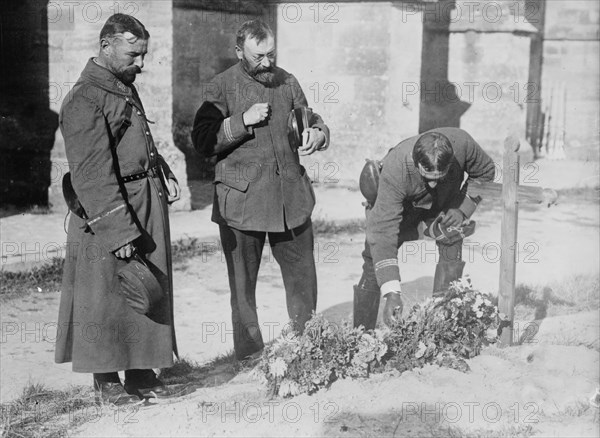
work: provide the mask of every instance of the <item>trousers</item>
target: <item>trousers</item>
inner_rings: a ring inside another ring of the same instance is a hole
[[[231,297],[231,305],[235,353],[239,361],[263,349],[264,343],[258,320],[256,301],[256,289],[258,272],[260,267],[263,249],[267,236],[274,257],[280,267],[286,295],[287,312],[295,331],[302,332],[305,324],[311,317],[317,303],[317,283],[315,262],[313,254],[314,242],[312,223],[310,219],[301,226],[280,232],[244,231],[220,224],[220,235],[227,266]]]

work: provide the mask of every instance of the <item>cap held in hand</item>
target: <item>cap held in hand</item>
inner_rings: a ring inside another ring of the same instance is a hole
[[[311,108],[305,107],[300,107],[298,108],[292,109],[288,117],[288,137],[290,145],[294,151],[295,151],[304,144],[303,133],[305,129],[309,128],[313,118],[313,113]]]
[[[149,312],[153,305],[162,299],[163,295],[163,291],[161,286],[157,279],[152,273],[142,258],[136,253],[123,267],[118,270],[117,275],[119,282],[119,291],[123,296],[130,307],[136,312],[140,314],[145,315]]]

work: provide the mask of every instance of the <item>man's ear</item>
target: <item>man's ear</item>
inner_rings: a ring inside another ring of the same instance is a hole
[[[243,50],[236,45],[235,50],[236,50],[236,54],[239,60],[242,60],[243,58]]]
[[[109,49],[110,51],[111,42],[106,38],[102,38],[100,41],[100,49],[104,54],[108,54]]]

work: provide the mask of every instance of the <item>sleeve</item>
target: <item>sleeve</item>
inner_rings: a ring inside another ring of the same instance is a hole
[[[295,76],[291,75],[291,87],[293,99],[293,108],[308,107],[308,103],[304,93],[300,85]],[[325,135],[326,140],[325,143],[319,150],[322,151],[326,150],[329,146],[330,142],[330,133],[329,129],[319,114],[313,112],[313,117],[310,125],[312,128],[316,128],[322,131]]]
[[[211,156],[225,152],[233,148],[249,137],[254,134],[252,128],[248,128],[244,125],[243,118],[243,113],[234,114],[230,114],[228,109],[226,100],[217,81],[213,81],[208,86],[204,94],[205,100],[198,110],[195,117],[192,133],[192,141],[194,146],[197,151],[207,156]]]
[[[399,284],[400,280],[400,274],[398,264],[398,241],[403,214],[403,206],[406,196],[406,178],[402,177],[402,164],[389,159],[384,161],[378,192],[378,196],[374,206],[367,218],[367,240],[373,261],[377,281],[379,286],[392,281]]]
[[[115,173],[111,148],[104,116],[95,103],[84,97],[76,96],[63,108],[61,128],[65,142],[65,149],[71,172],[73,188],[88,216],[87,224],[98,237],[105,248],[111,252],[138,238],[141,234],[123,196]]]
[[[464,214],[466,218],[470,218],[474,212],[478,204],[481,200],[478,196],[469,196],[469,182],[474,181],[488,182],[493,181],[495,174],[495,168],[493,160],[469,134],[466,134],[467,138],[466,143],[466,158],[465,171],[468,177],[461,190],[461,195],[458,200],[456,207]]]

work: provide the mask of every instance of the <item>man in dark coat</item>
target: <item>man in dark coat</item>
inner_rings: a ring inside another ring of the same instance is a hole
[[[354,289],[354,325],[371,329],[375,327],[381,293],[386,298],[383,319],[388,324],[402,312],[400,277],[397,254],[399,248],[404,242],[418,239],[419,235],[417,228],[420,222],[430,223],[441,214],[439,222],[442,227],[463,227],[474,212],[478,200],[469,196],[468,186],[469,180],[490,181],[494,179],[495,169],[493,161],[467,132],[458,128],[439,128],[405,140],[390,150],[383,160],[376,201],[373,206],[367,207],[367,224],[365,248],[363,252],[363,273],[358,285]],[[439,258],[434,277],[434,295],[442,294],[452,281],[460,279],[465,264],[462,260],[462,239],[459,233],[454,239],[436,240]],[[463,185],[465,172],[469,177]]]
[[[151,369],[172,366],[176,349],[173,314],[172,275],[168,203],[179,199],[179,188],[175,178],[155,147],[141,101],[133,84],[137,74],[141,73],[147,51],[149,35],[142,23],[129,15],[115,14],[108,19],[100,33],[100,48],[98,56],[89,60],[78,81],[64,100],[60,113],[60,126],[64,139],[73,188],[85,212],[83,218],[71,213],[68,229],[68,253],[65,261],[55,357],[57,363],[72,362],[74,372],[93,373],[95,389],[105,401],[120,403],[136,400],[150,389],[160,393],[163,386]],[[130,308],[119,291],[118,272],[136,252],[142,257],[161,286],[163,297],[145,316]],[[125,369],[125,388],[121,383],[118,372]]]
[[[253,20],[243,24],[237,33],[236,50],[239,62],[217,76],[204,90],[202,104],[195,117],[192,139],[197,150],[207,156],[216,155],[215,192],[212,220],[220,225],[220,235],[229,275],[235,352],[238,359],[257,356],[264,346],[257,316],[255,294],[257,278],[262,252],[267,234],[275,258],[281,267],[286,295],[288,313],[296,330],[301,331],[315,309],[317,297],[316,271],[313,255],[313,235],[311,219],[315,198],[310,180],[297,155],[311,154],[328,146],[329,132],[319,115],[314,114],[303,135],[308,139],[296,149],[288,137],[288,116],[293,108],[307,107],[307,101],[296,77],[275,65],[275,43],[273,31],[262,20]]]

